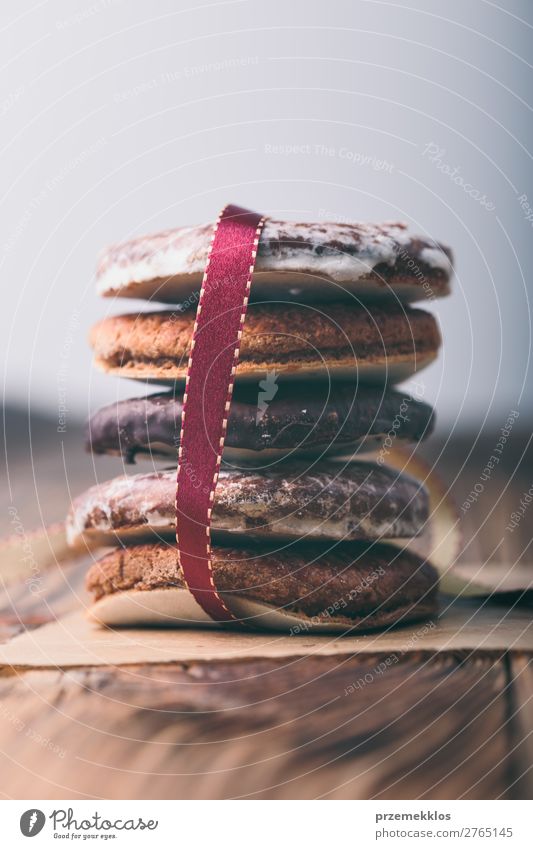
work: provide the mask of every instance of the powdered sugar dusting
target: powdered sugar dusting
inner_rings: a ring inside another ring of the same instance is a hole
[[[297,537],[309,535],[315,538],[375,539],[384,536],[411,536],[417,533],[426,519],[427,500],[418,482],[404,475],[397,478],[396,473],[370,463],[354,463],[346,467],[332,461],[323,461],[316,472],[311,473],[301,464],[289,464],[281,471],[254,472],[226,470],[220,474],[213,514],[213,529],[226,532],[264,537],[278,536]],[[175,470],[118,478],[92,488],[75,501],[67,521],[67,535],[71,545],[83,536],[104,536],[117,533],[124,538],[137,538],[139,533],[151,530],[171,535],[175,528]]]

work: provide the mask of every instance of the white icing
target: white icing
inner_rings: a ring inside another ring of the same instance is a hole
[[[162,527],[168,527],[169,523],[169,517],[163,514],[157,510],[150,510],[143,511],[141,507],[141,514],[144,514],[146,521],[149,526],[153,528]]]
[[[448,257],[445,252],[435,247],[434,248],[426,247],[428,248],[423,248],[420,254],[420,259],[430,267],[444,272],[448,274],[452,274],[452,265]]]
[[[356,485],[348,465],[345,469],[331,461],[322,472],[298,478],[298,467],[287,478],[275,472],[264,471],[260,477],[254,473],[222,471],[219,478],[218,503],[222,509],[213,511],[213,532],[273,538],[309,537],[315,539],[373,539],[394,535],[410,535],[417,531],[408,517],[402,518],[402,509],[392,501],[389,517],[378,521],[373,510],[362,516],[354,515],[350,501]],[[72,545],[81,538],[109,541],[138,539],[153,532],[171,536],[175,529],[175,512],[174,508],[175,474],[173,470],[149,475],[139,475],[129,478],[121,477],[91,489],[76,501],[67,520],[67,538]],[[371,477],[372,465],[358,463],[364,473],[357,478],[367,495],[368,504],[378,501],[379,493]],[[306,506],[307,501],[319,504],[319,516],[313,514]],[[277,486],[268,488],[262,486],[262,480],[273,480]],[[305,495],[295,490],[301,484]],[[113,514],[118,514],[121,518],[118,522]],[[283,515],[273,518],[278,511]],[[251,520],[256,527],[248,526]],[[392,492],[388,499],[395,499]]]
[[[261,274],[298,274],[321,278],[349,286],[351,290],[378,265],[385,264],[392,267],[411,239],[405,224],[392,222],[381,224],[356,223],[348,225],[332,222],[324,223],[280,222],[267,219],[261,238],[262,251],[257,257],[255,286],[256,292],[262,286]],[[167,293],[186,298],[194,294],[194,287],[200,285],[212,231],[210,226],[179,228],[112,246],[101,258],[97,275],[97,289],[100,294],[114,294],[133,284],[146,284],[157,279],[162,279]],[[427,247],[422,251],[431,267],[449,272],[452,268],[446,254],[437,247]],[[139,296],[146,297],[151,295],[157,300],[157,286],[139,290]],[[308,243],[305,247],[283,243],[303,239]],[[282,241],[271,249],[266,248],[270,241],[276,243]],[[332,241],[336,249],[327,248]]]

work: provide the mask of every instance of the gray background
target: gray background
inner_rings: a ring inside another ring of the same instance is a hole
[[[441,431],[460,426],[478,431],[488,417],[491,427],[503,426],[510,409],[519,409],[524,425],[533,406],[528,367],[530,345],[529,262],[532,228],[519,198],[525,194],[533,207],[530,154],[532,67],[526,60],[532,33],[533,4],[507,1],[505,10],[490,2],[410,2],[287,0],[199,3],[104,0],[27,3],[3,0],[0,30],[1,201],[0,250],[3,300],[0,323],[7,402],[57,416],[60,403],[68,406],[67,421],[77,421],[104,402],[136,393],[136,385],[97,374],[91,367],[86,330],[100,316],[141,306],[135,302],[97,301],[93,275],[97,253],[109,242],[161,228],[213,219],[228,200],[275,215],[299,218],[399,219],[454,246],[457,270],[453,296],[430,307],[440,316],[445,345],[438,363],[425,372],[426,399],[436,404]]]

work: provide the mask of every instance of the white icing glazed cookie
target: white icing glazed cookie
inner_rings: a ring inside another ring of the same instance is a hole
[[[406,302],[440,297],[448,294],[452,267],[452,255],[449,248],[427,237],[409,234],[406,225],[400,222],[371,223],[289,222],[267,219],[261,236],[252,287],[252,298],[307,301],[327,299],[372,298],[390,297]],[[183,227],[129,240],[112,246],[101,255],[97,271],[97,290],[102,296],[139,298],[166,303],[195,303],[198,297],[213,230],[212,224]]]
[[[323,460],[313,465],[300,462],[286,463],[268,471],[223,470],[219,477],[212,519],[213,534],[266,539],[373,540],[383,538],[413,537],[421,531],[428,515],[428,497],[424,486],[410,476],[374,463],[354,462],[347,464],[330,460]],[[74,546],[84,538],[90,544],[116,544],[118,540],[128,543],[159,537],[166,539],[174,538],[176,522],[175,510],[176,470],[115,478],[93,487],[74,500],[67,522],[67,538]]]

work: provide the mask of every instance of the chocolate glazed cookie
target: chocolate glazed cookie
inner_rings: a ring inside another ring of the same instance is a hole
[[[235,390],[230,411],[224,457],[234,460],[243,459],[257,467],[291,454],[313,456],[329,453],[351,453],[361,445],[367,450],[378,448],[388,434],[393,432],[395,439],[418,441],[429,435],[433,428],[433,412],[429,406],[397,391],[341,384],[315,382],[306,386],[277,384],[275,372],[268,372],[265,380],[256,385],[242,385]],[[181,426],[182,394],[168,392],[128,400],[104,407],[90,419],[87,429],[87,449],[94,453],[122,456],[126,463],[134,463],[137,457],[176,458]]]

